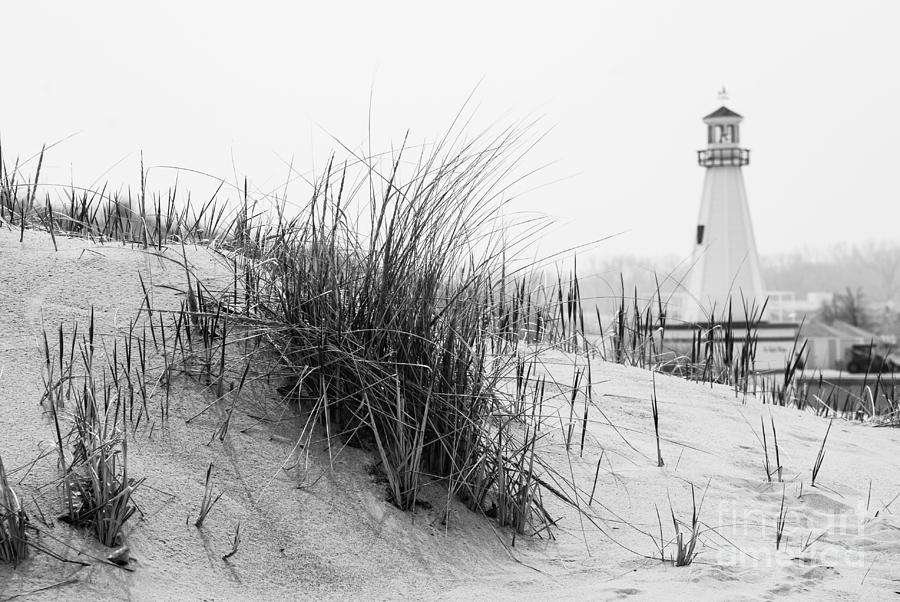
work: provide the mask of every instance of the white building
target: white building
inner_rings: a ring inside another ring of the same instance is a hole
[[[666,328],[666,347],[677,354],[686,355],[700,341],[706,341],[711,336],[721,345],[726,345],[725,322],[732,324],[731,337],[737,353],[745,345],[748,333],[752,332],[755,343],[756,368],[767,370],[781,370],[794,349],[798,327],[795,321],[772,321],[767,312],[760,314],[766,296],[741,168],[749,164],[750,150],[740,147],[740,127],[743,117],[724,105],[702,119],[706,126],[707,148],[698,152],[698,163],[706,169],[686,289],[681,295],[676,308],[678,320],[669,323]]]
[[[740,125],[743,117],[724,105],[702,119],[707,127],[707,149],[698,151],[698,163],[706,169],[696,229],[686,296],[682,302],[682,317],[688,321],[706,321],[714,314],[716,318],[721,317],[731,301],[736,319],[743,319],[742,305],[755,303],[758,308],[765,299],[765,292],[743,178],[742,167],[749,164],[750,150],[740,147]]]
[[[791,321],[797,322],[804,320],[809,321],[819,312],[824,305],[831,303],[835,295],[830,292],[809,292],[804,295],[789,291],[774,291],[770,290],[766,292],[768,299],[766,315],[769,320]]]

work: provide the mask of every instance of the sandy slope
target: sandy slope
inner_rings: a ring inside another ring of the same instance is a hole
[[[834,421],[817,489],[811,488],[809,472],[828,422],[809,414],[738,399],[727,388],[710,388],[663,376],[656,377],[665,467],[658,469],[650,415],[651,373],[597,361],[593,366],[594,395],[583,457],[565,455],[561,428],[550,429],[541,446],[557,468],[589,492],[602,449],[603,455],[593,507],[603,532],[567,508],[553,506],[562,519],[555,540],[518,541],[510,551],[510,535],[455,504],[449,526],[440,525],[437,511],[400,512],[384,501],[384,488],[365,468],[371,459],[358,450],[344,450],[331,472],[322,449],[312,455],[311,482],[276,470],[291,449],[299,424],[283,411],[263,422],[245,417],[224,443],[208,444],[214,424],[212,418],[184,423],[203,402],[188,389],[181,393],[169,427],[144,432],[131,449],[132,473],[147,477],[147,486],[138,498],[144,516],[131,525],[127,539],[137,560],[131,573],[94,562],[84,569],[37,554],[15,570],[0,567],[0,599],[64,581],[71,576],[78,581],[43,591],[37,597],[160,598],[264,598],[314,596],[506,597],[510,598],[585,597],[752,598],[788,594],[822,598],[891,597],[900,587],[900,502],[873,516],[900,492],[900,430]],[[182,274],[164,261],[129,247],[63,240],[55,253],[47,235],[27,231],[21,245],[17,233],[0,229],[0,453],[8,467],[24,466],[50,445],[52,430],[38,403],[42,390],[37,342],[42,319],[49,327],[84,319],[92,304],[105,332],[132,316],[140,301],[139,270],[153,285],[156,306],[176,303],[164,284],[182,284]],[[649,534],[658,534],[656,507],[661,512],[666,539],[672,536],[669,499],[679,519],[690,519],[690,482],[704,495],[701,554],[693,566],[678,568],[642,557],[656,552]],[[776,552],[774,528],[783,485],[766,483],[758,438],[760,415],[778,428],[789,518],[782,549]],[[55,477],[54,462],[48,459],[14,474],[25,499],[35,499],[49,518],[60,512],[59,500],[52,487],[39,487]],[[60,523],[41,542],[73,559],[77,549],[101,557],[105,549]],[[208,462],[214,462],[216,487],[227,492],[200,531],[193,527]],[[560,353],[543,354],[544,369],[565,387],[571,382],[572,358]],[[237,521],[243,525],[239,554],[223,563]],[[203,273],[215,275],[215,266],[202,250],[192,250],[192,262],[208,264]],[[568,420],[569,408],[561,396],[547,403]],[[438,509],[440,492],[429,492]],[[806,538],[818,540],[801,552]],[[871,480],[871,502],[865,507]]]

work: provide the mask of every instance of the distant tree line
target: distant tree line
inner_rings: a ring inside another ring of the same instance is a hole
[[[827,250],[800,250],[783,254],[761,257],[763,275],[768,289],[791,291],[801,294],[820,291],[846,294],[848,289],[865,291],[868,302],[882,304],[891,303],[900,304],[900,241],[873,240],[855,245],[836,245]]]
[[[803,249],[781,254],[762,255],[760,259],[764,279],[768,290],[790,291],[802,296],[812,292],[846,293],[846,289],[863,290],[868,303],[900,305],[900,241],[873,240],[854,245],[840,244],[826,249]],[[626,291],[632,291],[636,285],[639,292],[649,294],[655,290],[656,277],[666,291],[687,279],[687,275],[691,267],[689,258],[672,255],[657,256],[636,254],[619,254],[604,256],[601,251],[587,258],[579,258],[579,276],[583,279],[582,290],[590,290],[600,296],[619,293],[621,288],[620,273],[624,279]]]

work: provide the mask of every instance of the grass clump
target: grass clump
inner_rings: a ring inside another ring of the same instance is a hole
[[[541,509],[540,482],[532,477],[542,464],[535,456],[535,422],[541,419],[528,404],[518,402],[504,390],[504,378],[513,368],[512,352],[525,341],[534,342],[540,329],[548,329],[550,308],[558,308],[562,319],[569,304],[543,303],[529,292],[540,288],[523,274],[529,265],[516,268],[515,257],[532,230],[513,240],[495,221],[513,182],[507,180],[530,142],[526,132],[514,128],[465,140],[461,132],[450,132],[427,150],[412,151],[404,143],[385,165],[357,156],[361,171],[331,163],[316,182],[307,204],[292,218],[282,204],[268,217],[246,197],[231,241],[220,252],[234,274],[234,287],[219,293],[196,287],[193,306],[206,308],[203,315],[221,315],[262,342],[254,352],[276,359],[281,394],[312,417],[310,423],[323,430],[330,454],[338,443],[364,447],[376,453],[386,477],[388,499],[402,510],[415,507],[425,483],[440,483],[475,510],[493,513],[520,533],[542,531],[549,515]],[[564,336],[576,336],[568,326]]]
[[[122,541],[121,529],[137,509],[133,501],[133,492],[141,483],[129,480],[127,470],[127,439],[94,430],[95,425],[82,422],[75,427],[75,458],[67,469],[66,481],[67,499],[67,513],[65,520],[74,525],[91,527],[99,541],[109,547],[121,545]]]
[[[26,529],[28,522],[27,515],[22,507],[16,494],[8,483],[7,475],[1,457],[0,460],[0,562],[17,564],[27,556],[27,534]]]
[[[66,512],[60,519],[71,524],[92,529],[98,540],[106,546],[121,546],[123,527],[136,510],[132,495],[144,480],[129,479],[126,429],[127,407],[130,400],[132,416],[136,397],[142,397],[146,408],[145,350],[139,345],[136,353],[140,358],[132,372],[131,357],[133,342],[131,329],[126,336],[128,360],[120,365],[113,353],[107,365],[98,371],[94,361],[98,338],[92,309],[87,332],[79,338],[76,326],[69,342],[65,341],[61,325],[59,332],[59,363],[52,359],[46,330],[44,334],[44,400],[48,401],[54,422]],[[64,408],[71,408],[71,427],[67,432],[60,417]],[[66,346],[70,357],[65,361]]]
[[[693,484],[691,485],[692,507],[692,512],[690,528],[687,532],[683,531],[675,517],[674,510],[672,508],[672,516],[675,532],[675,553],[672,560],[675,566],[687,566],[691,564],[699,553],[696,547],[698,543],[701,530],[699,519],[702,503],[698,506],[695,495],[695,490]]]
[[[666,539],[663,530],[663,525],[659,509],[655,506],[658,524],[659,534],[658,541],[650,532],[644,533],[652,539],[658,554],[656,558],[664,562],[671,561],[674,566],[689,566],[699,554],[697,547],[700,542],[700,536],[702,532],[700,520],[700,514],[705,495],[705,491],[698,505],[695,494],[695,487],[691,483],[692,512],[690,525],[683,524],[676,518],[671,498],[669,500],[670,511],[674,530],[674,538]],[[674,550],[668,558],[666,551],[670,545],[674,545]]]

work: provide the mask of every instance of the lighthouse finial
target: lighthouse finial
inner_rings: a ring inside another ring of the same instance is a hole
[[[723,85],[721,89],[718,93],[718,100],[723,103],[727,102],[730,99],[725,86]]]

